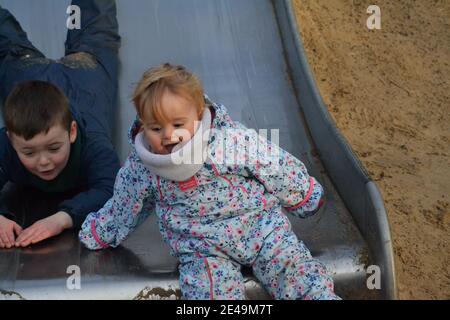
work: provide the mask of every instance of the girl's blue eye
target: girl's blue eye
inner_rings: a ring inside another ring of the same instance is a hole
[[[152,128],[151,130],[156,132],[160,130],[160,128]]]

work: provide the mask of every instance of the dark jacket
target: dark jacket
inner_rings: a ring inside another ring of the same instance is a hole
[[[42,180],[28,171],[20,161],[16,152],[12,146],[4,128],[0,129],[0,190],[9,181],[22,185],[31,186],[46,192],[68,192],[72,191],[79,192],[74,196],[65,200],[59,204],[59,210],[66,212],[72,217],[74,228],[79,228],[88,214],[101,208],[112,195],[116,174],[120,166],[118,158],[111,143],[105,135],[86,131],[82,120],[77,120],[79,127],[77,140],[71,147],[71,154],[67,165],[57,178],[49,182]],[[0,203],[0,210],[6,210],[4,204]]]
[[[4,128],[0,129],[0,189],[9,181],[22,185],[31,186],[46,192],[69,192],[76,195],[60,203],[58,209],[68,213],[72,218],[74,227],[79,228],[88,214],[101,208],[112,195],[115,178],[120,166],[118,158],[111,141],[111,126],[108,119],[115,110],[113,94],[105,94],[105,90],[112,88],[107,86],[107,75],[102,71],[102,67],[98,65],[92,70],[93,78],[79,77],[75,74],[76,69],[70,69],[56,63],[47,66],[37,62],[28,67],[26,72],[22,72],[22,77],[15,77],[6,88],[11,89],[15,83],[28,80],[27,78],[34,69],[41,71],[35,79],[50,82],[60,87],[69,99],[71,113],[79,128],[77,140],[71,147],[71,156],[66,168],[71,167],[68,174],[65,168],[55,180],[47,182],[30,173],[22,164],[12,146]],[[2,200],[0,200],[0,214],[8,213]],[[90,81],[90,92],[82,89]],[[53,68],[61,68],[56,72]],[[44,70],[49,68],[54,70]],[[5,95],[10,93],[5,91]]]

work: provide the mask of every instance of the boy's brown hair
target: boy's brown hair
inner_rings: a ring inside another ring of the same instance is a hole
[[[3,110],[3,117],[7,130],[17,135],[22,136],[25,140],[29,140],[40,133],[48,133],[51,127],[56,125],[60,125],[69,132],[73,119],[70,111],[68,99],[62,91],[54,85],[48,82],[35,80],[21,83],[16,86],[9,95],[5,103]]]
[[[152,68],[146,71],[137,85],[132,97],[138,116],[142,119],[149,115],[156,120],[160,122],[166,118],[161,107],[161,102],[164,91],[168,89],[171,93],[183,96],[196,105],[199,116],[202,112],[205,104],[204,100],[202,84],[198,78],[184,67],[180,65],[176,66],[166,63]]]

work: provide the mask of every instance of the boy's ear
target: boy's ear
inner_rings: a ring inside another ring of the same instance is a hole
[[[6,131],[7,136],[11,143],[12,145],[14,136],[13,132]]]
[[[70,142],[70,143],[74,143],[76,141],[77,135],[77,123],[74,121],[72,121],[70,128],[69,136]]]

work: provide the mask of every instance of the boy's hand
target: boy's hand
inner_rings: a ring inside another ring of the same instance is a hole
[[[0,215],[0,248],[10,248],[14,246],[15,242],[15,233],[18,237],[21,233],[23,229],[15,222],[4,217],[4,216]]]
[[[59,234],[65,229],[72,227],[72,218],[66,213],[62,211],[57,213],[44,219],[39,220],[29,227],[22,232],[17,239],[15,243],[15,247],[25,247],[31,244],[36,243],[48,238],[55,236]]]

